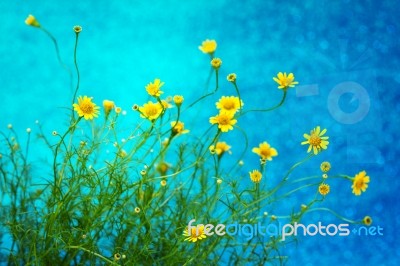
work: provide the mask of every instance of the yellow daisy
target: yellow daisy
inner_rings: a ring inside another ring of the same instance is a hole
[[[217,154],[218,156],[222,156],[225,152],[227,152],[231,154],[230,148],[232,147],[226,144],[228,143],[224,142],[217,142],[215,146],[213,145],[212,144],[209,148],[210,152]]]
[[[259,144],[259,147],[254,147],[252,150],[253,153],[255,153],[260,156],[262,160],[267,160],[271,161],[273,157],[278,155],[278,153],[276,149],[271,147],[267,142],[264,142]]]
[[[178,107],[181,106],[184,100],[184,97],[180,95],[175,95],[174,97],[173,95],[173,100],[176,106],[177,105]]]
[[[327,131],[327,129],[323,129],[321,132],[320,126],[315,127],[312,131],[311,129],[310,135],[306,134],[302,135],[306,138],[306,141],[301,142],[302,145],[308,144],[310,145],[307,151],[309,153],[312,149],[314,153],[316,156],[321,150],[322,149],[327,149],[329,142],[326,140],[330,138],[327,136],[323,136]]]
[[[368,183],[370,182],[370,177],[368,176],[367,175],[366,171],[362,171],[355,175],[355,176],[353,179],[352,189],[353,189],[352,193],[353,193],[357,196],[361,195],[362,192],[365,192],[368,187]]]
[[[235,73],[231,73],[227,75],[227,80],[230,82],[235,83],[237,78],[237,75]]]
[[[320,185],[318,189],[319,193],[324,196],[326,196],[330,191],[330,186],[327,184],[324,183]]]
[[[188,228],[185,229],[183,235],[186,236],[185,241],[197,242],[199,240],[204,239],[206,238],[206,234],[204,232],[204,225],[196,227],[196,226],[191,227],[191,233],[189,236]]]
[[[90,98],[86,96],[79,96],[78,99],[78,103],[73,103],[74,110],[78,113],[79,117],[83,117],[87,120],[91,120],[99,115],[99,108],[96,104],[92,102],[92,98]]]
[[[327,161],[325,161],[321,163],[320,168],[322,172],[328,172],[331,168],[331,164]]]
[[[221,111],[218,115],[210,118],[209,120],[211,124],[218,124],[218,128],[223,132],[228,132],[228,131],[233,129],[233,124],[234,126],[237,122],[236,118],[235,120],[234,117],[234,113],[231,112]]]
[[[243,101],[239,100],[239,98],[234,96],[222,96],[216,104],[216,107],[222,111],[232,112],[234,113],[238,111],[244,105]]]
[[[185,134],[189,132],[189,131],[190,130],[184,129],[184,123],[179,121],[173,121],[169,124],[171,125],[171,129],[173,133],[173,135]]]
[[[259,183],[261,181],[262,177],[262,176],[261,172],[257,170],[253,170],[252,172],[249,172],[250,178],[253,183]]]
[[[219,58],[213,58],[210,63],[213,68],[218,69],[220,68],[222,64],[222,60]]]
[[[153,83],[151,82],[147,85],[145,86],[146,90],[150,96],[158,97],[164,92],[159,89],[164,85],[164,82],[160,82],[162,81],[159,79],[155,79]]]
[[[215,40],[211,40],[207,39],[206,40],[202,42],[202,45],[198,47],[203,53],[212,54],[214,53],[217,47],[217,44]]]
[[[142,118],[146,118],[152,121],[158,118],[161,114],[163,110],[163,107],[158,102],[156,103],[149,101],[149,102],[144,104],[143,106],[138,108]]]
[[[296,81],[294,81],[294,77],[293,73],[289,73],[289,75],[286,74],[286,72],[282,73],[283,72],[279,72],[277,75],[277,77],[273,77],[273,80],[278,83],[279,86],[278,87],[279,89],[283,89],[285,90],[289,88],[290,87],[294,87],[299,83]]]

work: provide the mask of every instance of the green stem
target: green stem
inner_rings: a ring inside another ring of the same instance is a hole
[[[267,109],[258,109],[248,110],[244,112],[241,113],[241,115],[243,115],[250,112],[266,112],[274,110],[278,108],[283,105],[284,102],[286,98],[287,92],[287,91],[285,88],[283,91],[283,95],[281,100],[280,103],[275,106],[272,107]]]

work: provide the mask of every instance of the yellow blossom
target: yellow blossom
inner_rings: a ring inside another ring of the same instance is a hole
[[[361,195],[362,192],[365,192],[368,187],[368,183],[370,182],[370,177],[368,176],[367,175],[366,171],[362,171],[355,175],[354,179],[353,177],[352,191],[357,196]]]
[[[227,75],[227,80],[230,82],[235,83],[237,78],[237,75],[235,73],[231,73]]]
[[[278,153],[276,149],[271,147],[267,142],[264,142],[259,144],[259,147],[254,147],[252,150],[253,153],[255,153],[261,157],[261,160],[267,160],[271,161],[273,157],[278,155]]]
[[[113,109],[114,109],[115,105],[113,101],[108,100],[104,100],[103,102],[103,106],[106,118],[107,116],[108,118],[108,116]]]
[[[224,142],[217,142],[215,146],[213,145],[209,146],[210,152],[216,153],[218,156],[222,156],[225,152],[231,153],[230,148],[232,147],[226,144],[228,143]]]
[[[151,96],[159,97],[159,96],[164,92],[159,89],[164,85],[164,83],[163,81],[162,83],[160,79],[155,79],[153,83],[151,82],[145,87],[147,92]]]
[[[77,34],[78,34],[82,31],[82,27],[78,25],[75,25],[73,28],[74,32]]]
[[[35,27],[40,27],[40,23],[37,20],[33,15],[29,15],[26,19],[25,22],[27,25]]]
[[[369,226],[371,225],[373,221],[371,217],[369,216],[365,216],[362,221],[363,224]]]
[[[239,109],[243,107],[244,103],[238,97],[232,96],[222,96],[216,104],[216,107],[222,111],[224,111],[236,113]]]
[[[99,108],[96,104],[92,102],[92,98],[90,98],[86,96],[79,96],[78,99],[78,103],[73,104],[74,109],[78,114],[80,117],[84,117],[84,119],[88,120],[92,120],[93,118],[98,117],[99,112]]]
[[[310,152],[312,149],[314,153],[316,156],[321,150],[322,149],[327,149],[329,142],[326,140],[330,138],[327,136],[323,136],[327,131],[327,129],[323,129],[321,132],[320,126],[315,127],[312,131],[311,129],[310,135],[306,134],[303,135],[306,140],[306,141],[301,142],[302,145],[309,144],[309,148],[308,148],[307,152]]]
[[[252,172],[249,172],[250,177],[251,181],[255,183],[259,183],[261,181],[262,177],[262,176],[261,172],[257,170],[253,170]]]
[[[206,234],[204,232],[204,225],[203,225],[196,226],[192,226],[190,229],[190,233],[189,235],[188,228],[185,229],[183,235],[186,236],[185,241],[197,242],[199,240],[204,239],[206,238]]]
[[[198,47],[203,53],[212,54],[214,53],[217,47],[217,44],[215,40],[211,40],[207,39],[206,40],[202,42],[202,45]]]
[[[223,132],[228,132],[228,131],[233,129],[233,125],[235,125],[237,121],[238,120],[234,119],[234,113],[223,111],[221,111],[218,115],[210,118],[209,120],[211,124],[218,124],[218,128]]]
[[[318,190],[321,195],[326,196],[330,191],[330,186],[327,184],[323,183],[319,186]]]
[[[322,172],[328,172],[331,168],[331,164],[329,162],[325,161],[321,163],[320,168]]]
[[[173,121],[170,123],[171,127],[171,128],[173,135],[185,134],[189,132],[189,130],[184,129],[184,123],[179,121]]]
[[[279,72],[277,76],[278,77],[273,77],[273,80],[278,83],[279,86],[278,87],[279,89],[283,89],[285,90],[289,88],[290,87],[294,87],[299,83],[296,81],[294,81],[294,77],[293,73],[289,73],[289,75],[286,74],[286,71],[285,73]]]
[[[222,64],[222,60],[219,58],[213,58],[210,63],[211,63],[211,66],[215,69],[219,69]]]
[[[140,112],[142,118],[146,118],[152,121],[156,120],[161,114],[163,110],[163,108],[160,103],[156,102],[156,103],[149,101],[149,102],[144,104],[142,107],[138,107],[139,112]]]
[[[176,106],[177,104],[178,108],[183,103],[184,99],[183,96],[179,95],[175,95],[174,97],[173,95],[173,100]]]

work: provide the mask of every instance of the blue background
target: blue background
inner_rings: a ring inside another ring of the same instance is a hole
[[[384,236],[351,236],[344,238],[301,237],[298,247],[288,244],[282,253],[292,257],[287,265],[399,265],[400,247],[396,237],[399,233],[400,218],[398,205],[399,171],[397,160],[399,147],[398,130],[400,105],[398,101],[400,77],[399,66],[399,22],[396,18],[400,5],[399,1],[254,1],[238,2],[223,0],[207,1],[63,1],[0,1],[1,30],[0,57],[0,126],[4,132],[9,122],[22,136],[28,126],[35,132],[35,120],[39,120],[48,132],[64,130],[72,93],[67,75],[57,62],[53,45],[44,33],[23,23],[27,15],[32,14],[57,38],[63,60],[72,68],[74,37],[72,26],[78,24],[84,27],[79,39],[78,60],[82,76],[80,94],[94,96],[94,101],[100,103],[104,99],[111,99],[128,112],[126,123],[134,122],[137,117],[130,109],[134,103],[142,104],[147,98],[143,86],[157,77],[165,81],[166,95],[183,94],[189,103],[203,93],[209,69],[209,58],[198,50],[199,44],[207,37],[218,41],[217,56],[222,59],[220,94],[214,96],[212,102],[222,95],[234,95],[233,87],[224,79],[228,73],[235,72],[245,105],[249,109],[273,106],[282,96],[271,78],[280,71],[293,72],[300,84],[296,89],[291,89],[283,108],[269,114],[251,113],[240,119],[238,125],[247,131],[250,148],[265,140],[277,148],[279,155],[268,166],[267,173],[270,180],[278,179],[286,169],[306,156],[306,147],[298,145],[303,139],[302,135],[317,125],[328,128],[330,143],[329,150],[314,158],[294,173],[295,177],[319,174],[319,164],[324,160],[329,160],[333,166],[332,174],[344,173],[352,176],[365,168],[371,179],[370,187],[361,197],[355,197],[351,192],[350,183],[343,180],[328,180],[332,191],[323,203],[350,218],[361,219],[366,215],[372,216],[375,224],[384,228]],[[196,105],[196,112],[188,112],[183,119],[190,129],[202,124],[208,128],[208,117],[215,112],[209,100]],[[342,96],[332,112],[328,112],[332,91],[344,81],[365,89],[367,95],[356,100],[350,92]],[[339,109],[350,114],[369,101],[370,105],[367,114],[352,124],[344,124],[334,116]],[[232,144],[233,154],[240,154],[240,137],[233,130],[223,138]],[[308,221],[341,222],[327,213],[310,214]],[[253,153],[245,156],[243,174],[257,166],[258,161]],[[286,202],[286,208],[301,205],[307,193],[300,194]],[[38,159],[46,153],[38,148],[31,159]],[[278,214],[280,210],[265,210]]]

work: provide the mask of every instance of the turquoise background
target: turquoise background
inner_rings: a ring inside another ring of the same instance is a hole
[[[196,48],[205,38],[217,39],[218,45],[216,55],[222,59],[220,92],[211,99],[198,104],[196,110],[187,112],[183,118],[188,128],[208,127],[208,117],[215,114],[213,103],[221,95],[234,95],[233,87],[224,79],[228,73],[235,72],[245,105],[248,109],[274,106],[279,101],[281,93],[271,79],[280,71],[293,72],[300,83],[296,89],[290,89],[284,107],[272,113],[250,113],[239,120],[238,125],[246,130],[251,148],[266,140],[278,149],[279,155],[267,167],[267,178],[272,184],[292,165],[306,156],[306,147],[298,144],[303,140],[302,135],[318,125],[328,129],[330,144],[327,151],[316,157],[293,174],[293,178],[319,174],[319,164],[326,159],[333,165],[332,174],[341,173],[352,176],[364,169],[371,178],[370,188],[361,197],[355,197],[351,192],[350,183],[343,180],[328,180],[332,191],[323,203],[350,218],[361,219],[366,215],[373,216],[374,224],[384,228],[384,236],[314,237],[300,237],[300,245],[288,244],[282,252],[292,257],[287,265],[399,265],[400,246],[396,238],[400,221],[398,202],[399,178],[398,156],[399,92],[399,22],[396,18],[400,5],[398,1],[229,1],[103,1],[0,1],[1,30],[0,57],[0,131],[6,131],[7,123],[12,123],[15,129],[22,137],[29,126],[35,134],[35,119],[39,121],[48,132],[65,130],[72,92],[67,74],[57,62],[53,45],[44,33],[23,23],[27,15],[32,14],[58,39],[62,58],[69,67],[73,68],[74,24],[82,25],[83,29],[79,39],[78,60],[81,73],[81,86],[79,94],[92,96],[99,105],[103,99],[112,99],[127,112],[126,123],[134,123],[138,117],[130,108],[135,103],[140,104],[147,100],[143,86],[157,77],[165,81],[164,91],[168,95],[183,94],[188,103],[204,93],[209,70],[209,58]],[[232,144],[233,156],[241,152],[241,135],[232,131],[223,137]],[[308,215],[307,222],[341,223],[338,219],[327,213]],[[337,116],[341,111],[351,114],[369,105],[367,115],[354,117],[351,124],[346,124]],[[303,203],[307,192],[286,200],[282,209],[290,209]],[[258,164],[257,158],[249,152],[245,157],[244,175]],[[350,88],[363,93],[360,97],[350,92],[342,94],[335,103],[335,92],[338,87]],[[37,149],[29,157],[34,161],[46,156],[45,150]],[[279,209],[266,211],[280,215]],[[38,175],[46,175],[40,169],[36,169]]]

